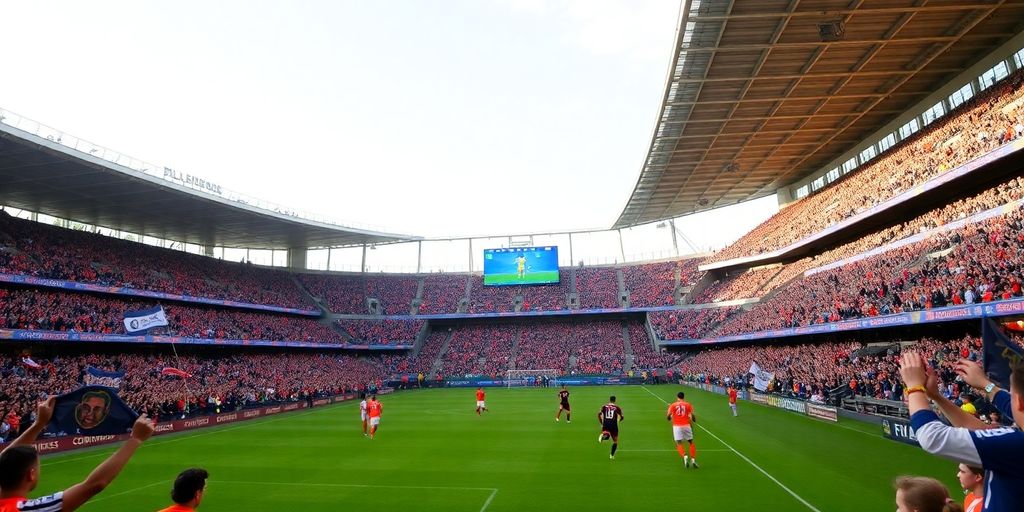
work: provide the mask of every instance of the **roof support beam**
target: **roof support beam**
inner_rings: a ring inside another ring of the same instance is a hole
[[[844,39],[836,41],[822,41],[817,39],[804,41],[791,41],[771,43],[756,43],[732,44],[725,46],[703,46],[693,45],[682,48],[687,53],[717,52],[752,51],[770,49],[792,49],[839,46],[864,46],[878,44],[892,45],[930,43],[957,41],[956,36],[919,36],[888,39]],[[999,32],[980,34],[970,34],[959,40],[966,41],[976,40],[987,41],[1016,35],[1015,33]],[[990,46],[983,43],[983,47]]]
[[[838,72],[826,72],[799,74],[790,73],[786,74],[721,77],[695,78],[681,78],[675,82],[680,83],[690,83],[723,82],[757,80],[769,80],[773,79],[786,80],[825,78],[869,77],[876,76],[882,77],[923,75],[928,74],[947,74],[959,72],[963,69],[955,68],[936,68],[938,69],[918,70],[858,71]]]
[[[763,12],[715,15],[702,15],[698,14],[692,17],[689,21],[722,21],[752,19],[791,18],[820,18],[825,19],[830,17],[869,14],[933,13],[984,10],[993,11],[1000,8],[1019,8],[1024,7],[1019,4],[1005,5],[1002,1],[997,4],[989,3],[955,4],[947,4],[927,6],[910,6],[859,8],[854,8],[820,11],[778,12]]]

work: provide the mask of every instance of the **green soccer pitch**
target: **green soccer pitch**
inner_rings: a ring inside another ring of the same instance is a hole
[[[202,466],[211,474],[201,511],[477,511],[672,510],[695,511],[840,511],[893,510],[892,478],[903,473],[939,477],[957,498],[955,464],[932,457],[918,448],[881,438],[879,427],[847,420],[836,424],[744,402],[739,403],[740,417],[732,417],[724,397],[676,385],[655,386],[570,387],[573,423],[554,422],[557,389],[488,389],[487,403],[492,411],[476,416],[474,389],[417,390],[380,397],[385,408],[376,440],[362,437],[356,402],[150,439],[113,484],[82,509],[94,511],[154,511],[168,505],[171,483],[180,469]],[[43,457],[40,484],[32,496],[51,493],[79,481],[114,448],[110,447]],[[700,469],[685,469],[672,444],[670,424],[665,420],[666,402],[684,388],[699,420],[695,432]],[[615,394],[624,413],[617,459],[609,460],[610,442],[598,444],[599,427],[596,416],[609,394]]]
[[[559,282],[559,272],[555,270],[553,271],[529,271],[525,273],[523,278],[519,278],[517,273],[492,274],[485,277],[485,285],[513,285],[520,284],[524,285],[535,284],[551,284]]]

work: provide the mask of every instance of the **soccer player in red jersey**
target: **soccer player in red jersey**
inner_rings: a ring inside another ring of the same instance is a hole
[[[367,412],[369,419],[370,428],[369,439],[373,439],[378,428],[382,412],[382,404],[377,400],[375,395],[371,395],[367,403]]]
[[[556,415],[556,422],[558,422],[563,410],[566,412],[567,419],[567,423],[571,423],[571,411],[569,401],[569,392],[566,388],[566,384],[563,384],[558,394],[560,402],[559,408]]]
[[[684,392],[680,391],[677,395],[678,400],[669,405],[667,415],[667,420],[671,421],[673,426],[673,435],[676,445],[677,451],[684,461],[684,465],[689,468],[692,462],[694,469],[699,467],[696,460],[696,451],[693,439],[692,428],[691,423],[696,421],[692,405],[684,400]],[[689,442],[689,454],[688,456],[683,446],[684,441]]]
[[[611,396],[608,403],[603,406],[599,412],[598,419],[602,426],[602,431],[598,439],[599,443],[610,438],[612,441],[610,459],[614,460],[618,442],[618,422],[624,420],[622,410],[616,403],[616,396]]]
[[[728,397],[729,405],[732,411],[734,417],[738,416],[737,409],[737,390],[731,384],[728,390]]]
[[[485,404],[485,393],[482,387],[478,387],[476,391],[476,412],[479,416],[483,412],[488,410]]]

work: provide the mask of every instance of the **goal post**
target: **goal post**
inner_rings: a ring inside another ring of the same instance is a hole
[[[521,370],[508,370],[506,376],[506,384],[508,388],[517,387],[522,387],[539,386],[541,378],[546,376],[550,379],[557,378],[562,372],[556,369],[523,369]]]

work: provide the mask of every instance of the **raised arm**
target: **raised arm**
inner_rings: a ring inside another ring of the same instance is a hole
[[[71,487],[64,491],[62,512],[71,512],[81,506],[94,496],[104,490],[118,475],[134,454],[138,447],[152,435],[155,430],[155,423],[144,414],[138,418],[133,426],[131,437],[113,454],[91,472],[85,480]]]
[[[937,405],[944,415],[954,427],[962,427],[974,430],[990,429],[994,427],[985,423],[976,417],[963,410],[943,395],[938,388],[939,384],[937,376],[932,368],[926,368],[926,376],[925,393],[928,398]]]
[[[31,444],[35,442],[38,436],[46,427],[52,416],[55,404],[56,396],[51,396],[38,404],[36,418],[32,425],[10,444],[5,450],[15,446]]]

